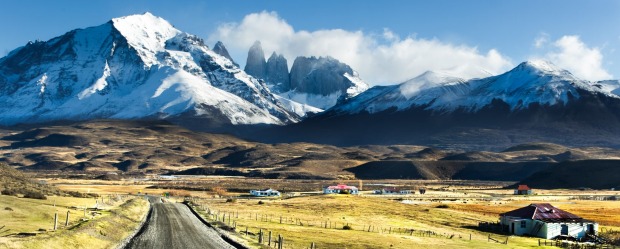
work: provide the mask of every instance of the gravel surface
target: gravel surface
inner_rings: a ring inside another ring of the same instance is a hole
[[[199,221],[191,212],[187,206],[179,203],[162,203],[154,198],[150,198],[152,205],[152,211],[151,215],[142,231],[130,241],[126,248],[172,249],[173,248],[185,249],[198,248],[211,248],[215,249],[226,248],[235,248],[222,239],[219,234]]]

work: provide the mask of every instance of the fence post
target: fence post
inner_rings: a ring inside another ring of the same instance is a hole
[[[68,226],[69,224],[69,218],[70,212],[68,209],[65,223],[65,226]]]
[[[57,230],[57,225],[58,213],[56,212],[54,216],[54,231]]]
[[[283,245],[284,241],[283,237],[280,235],[279,236],[279,240],[278,247],[279,249],[283,249]]]
[[[263,233],[262,229],[259,229],[259,244],[262,244],[263,242]]]
[[[311,246],[310,247],[311,249],[315,249],[315,243],[313,242],[311,242]]]
[[[248,226],[246,226],[245,233],[246,237],[248,234]]]
[[[491,241],[490,240],[490,234],[488,234],[488,241],[487,242]]]
[[[471,241],[472,237],[471,233],[469,236],[469,240]]]
[[[268,234],[268,246],[271,246],[272,238],[272,231],[269,231]]]

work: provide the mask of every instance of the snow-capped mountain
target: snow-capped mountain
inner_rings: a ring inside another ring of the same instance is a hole
[[[320,112],[333,106],[339,102],[353,97],[368,89],[368,86],[351,67],[331,57],[296,57],[289,74],[287,59],[283,56],[273,52],[266,62],[260,41],[256,41],[250,48],[245,69],[247,73],[266,82],[269,88],[283,99],[287,99],[301,104],[305,110],[315,113]]]
[[[138,118],[173,118],[182,115],[208,118],[233,125],[246,124],[283,124],[299,121],[298,115],[288,111],[266,86],[240,69],[229,59],[210,50],[200,38],[177,30],[164,19],[146,13],[113,19],[100,26],[74,30],[45,42],[32,42],[11,52],[5,57],[0,59],[0,124],[5,125],[62,120],[81,120],[99,118],[133,119]]]
[[[444,73],[428,72],[401,84],[390,86],[376,86],[315,116],[274,131],[269,137],[278,138],[277,142],[303,141],[344,145],[377,144],[421,144],[470,150],[484,150],[504,148],[521,143],[544,141],[572,146],[607,146],[620,147],[620,98],[616,93],[619,85],[617,81],[591,82],[577,78],[569,72],[544,61],[530,61],[522,63],[513,69],[500,75],[478,79],[464,80]]]
[[[466,81],[463,79],[444,74],[432,72],[427,72],[415,78],[395,86],[375,87],[344,104],[334,107],[333,111],[354,113],[367,112],[372,113],[381,112],[395,107],[397,111],[412,108],[421,108],[439,113],[452,112],[458,110],[475,113],[495,101],[501,101],[507,104],[512,111],[527,109],[531,104],[546,105],[567,104],[571,98],[579,99],[580,95],[579,90],[595,93],[601,93],[617,98],[616,94],[611,94],[612,90],[616,90],[619,86],[615,87],[612,80],[597,84],[606,86],[604,87],[598,86],[594,83],[579,79],[566,70],[561,69],[549,62],[543,61],[528,61],[503,74],[486,78]]]

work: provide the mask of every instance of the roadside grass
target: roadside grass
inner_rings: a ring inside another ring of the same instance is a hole
[[[0,238],[0,248],[114,248],[124,239],[132,234],[148,211],[148,202],[141,198],[133,198],[106,212],[102,212],[103,214],[85,222],[75,223],[70,227],[64,230],[64,219],[58,219],[63,221],[59,225],[62,229],[55,232],[50,232],[31,237],[20,238],[18,237],[8,237]],[[53,226],[53,213],[50,219],[52,220],[42,219],[48,224]],[[47,203],[37,205],[47,208]],[[82,218],[82,215],[74,215],[78,218]]]
[[[379,198],[339,195],[300,197],[283,200],[263,200],[264,204],[258,204],[258,200],[240,200],[236,202],[214,201],[198,202],[198,204],[208,206],[214,214],[220,212],[220,218],[226,212],[237,225],[237,231],[244,235],[246,226],[251,235],[246,237],[250,242],[256,242],[259,228],[264,230],[266,240],[267,231],[271,231],[274,239],[281,234],[285,239],[285,247],[294,248],[307,248],[313,241],[318,248],[433,248],[439,246],[454,248],[485,248],[499,246],[495,243],[487,241],[488,234],[467,227],[476,226],[481,221],[496,221],[498,217],[446,208],[436,208],[437,204],[416,205],[404,204],[391,200]],[[537,239],[511,236],[508,245],[501,245],[507,248],[527,248],[538,247]],[[422,236],[418,231],[433,231],[436,235]],[[406,229],[416,229],[413,237]],[[344,230],[343,226],[348,224],[353,230]],[[369,226],[374,227],[375,232],[367,232]],[[326,223],[333,228],[324,229]],[[281,225],[280,216],[285,220]],[[493,235],[497,237],[505,238],[505,236]],[[468,240],[471,233],[472,240]]]
[[[81,198],[69,197],[49,196],[47,200],[23,198],[12,196],[0,195],[0,226],[6,226],[5,229],[11,229],[6,233],[0,235],[4,235],[23,232],[34,232],[41,228],[48,230],[53,230],[53,225],[54,213],[58,212],[59,217],[58,222],[59,228],[63,228],[65,221],[67,210],[70,210],[70,226],[76,224],[80,219],[84,217],[83,212],[83,207],[93,208],[96,202],[94,198]],[[81,207],[77,210],[70,207]]]

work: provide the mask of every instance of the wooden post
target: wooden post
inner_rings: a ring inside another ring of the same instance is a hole
[[[280,216],[280,224],[282,224],[282,216]]]
[[[488,234],[488,241],[487,242],[491,241],[490,240],[490,234]]]
[[[58,212],[56,212],[54,216],[54,228],[53,226],[54,231],[57,230],[57,226]]]
[[[315,249],[315,244],[316,243],[312,242],[311,243],[310,249]]]
[[[246,226],[245,233],[246,237],[248,234],[248,226]]]
[[[269,231],[268,234],[268,246],[271,246],[272,236],[272,231]]]
[[[259,229],[259,237],[258,241],[259,239],[259,244],[262,244],[263,242],[263,233],[262,229]]]
[[[283,249],[283,237],[280,235],[278,235],[278,249]]]
[[[86,207],[84,207],[84,217],[86,217]]]
[[[68,209],[67,213],[65,225],[65,227],[69,225],[69,218],[70,212]]]
[[[471,233],[469,236],[469,240],[471,241],[472,237]]]
[[[389,230],[389,234],[391,234],[391,232],[392,228],[390,226]]]

